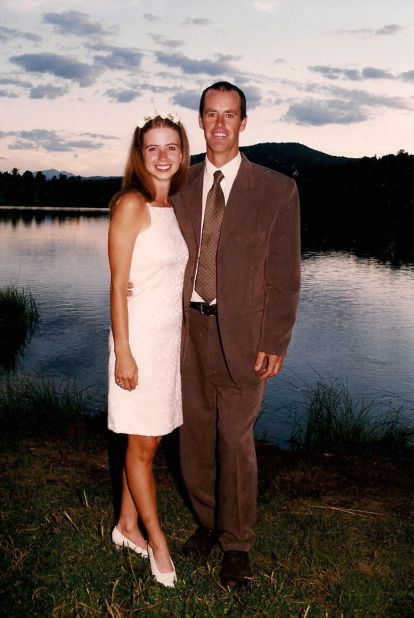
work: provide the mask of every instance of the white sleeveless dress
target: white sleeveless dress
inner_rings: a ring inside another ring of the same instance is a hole
[[[138,234],[133,251],[130,274],[130,280],[134,283],[133,296],[128,298],[129,338],[132,353],[138,366],[138,384],[135,390],[127,391],[117,385],[114,378],[115,358],[112,331],[109,338],[108,428],[117,433],[150,436],[166,435],[182,424],[182,410],[180,364],[180,350],[182,319],[182,297],[184,270],[188,259],[187,247],[179,229],[173,209],[148,206],[151,220],[149,227]]]

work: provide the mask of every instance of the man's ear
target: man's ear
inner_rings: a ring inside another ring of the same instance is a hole
[[[199,126],[202,130],[204,128],[203,124],[203,120],[201,116],[199,115],[198,119],[199,125]]]
[[[241,132],[244,131],[247,124],[247,121],[248,119],[246,115],[243,120],[242,119],[240,127],[239,131]]]

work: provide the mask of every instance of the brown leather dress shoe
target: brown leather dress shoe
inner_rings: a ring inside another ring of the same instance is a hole
[[[249,553],[241,551],[232,550],[223,552],[223,554],[220,577],[220,581],[223,586],[227,588],[234,589],[248,584],[252,577],[252,573],[249,558]]]
[[[217,538],[213,529],[206,528],[200,525],[196,530],[183,545],[181,549],[183,554],[188,557],[197,557],[197,558],[209,556],[213,548],[217,543]]]

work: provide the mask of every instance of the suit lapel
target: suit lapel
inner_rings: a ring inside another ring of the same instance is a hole
[[[181,189],[176,209],[176,213],[185,238],[189,232],[189,226],[192,228],[191,233],[193,242],[195,238],[197,246],[199,245],[201,232],[202,195],[203,187],[204,165],[200,164],[194,171],[191,171],[188,179],[183,189]]]
[[[244,218],[245,214],[254,204],[255,199],[253,181],[252,165],[243,154],[239,170],[235,179],[226,205],[220,237],[220,244],[226,240],[233,232]]]

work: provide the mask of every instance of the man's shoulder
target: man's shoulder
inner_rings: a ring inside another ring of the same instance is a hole
[[[291,186],[295,184],[295,180],[287,175],[272,169],[268,167],[257,164],[246,159],[251,167],[253,176],[256,181],[264,182],[272,184],[277,184],[280,186]]]
[[[193,164],[189,167],[189,171],[188,174],[189,176],[193,176],[197,174],[201,171],[204,166],[204,158],[203,160]]]

